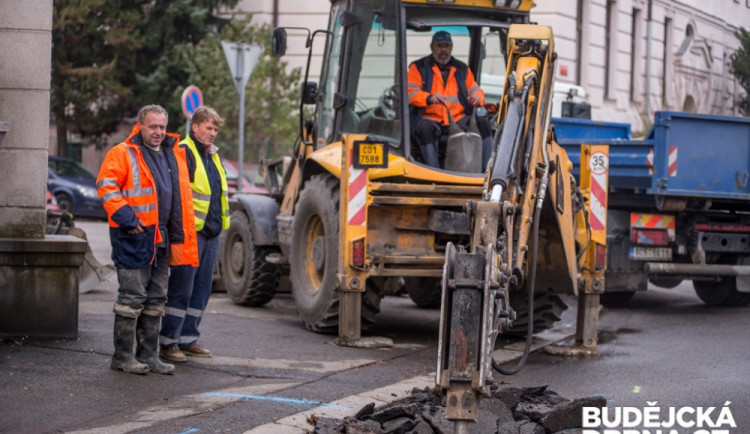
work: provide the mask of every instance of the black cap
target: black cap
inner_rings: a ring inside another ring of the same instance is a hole
[[[435,43],[448,43],[452,44],[452,40],[451,36],[448,32],[444,31],[439,31],[435,33],[434,33],[432,38],[432,42]]]

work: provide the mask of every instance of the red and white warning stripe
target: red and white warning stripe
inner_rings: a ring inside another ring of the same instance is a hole
[[[367,175],[366,169],[355,168],[353,164],[353,150],[350,150],[349,161],[348,192],[347,220],[349,225],[361,226],[366,224],[366,197]]]
[[[668,165],[668,176],[673,177],[677,175],[677,146],[669,146]]]
[[[673,177],[677,175],[677,146],[669,146],[668,163],[668,175]],[[646,162],[649,172],[652,176],[655,172],[654,163],[654,152],[652,147],[647,155]]]
[[[653,147],[651,147],[647,156],[646,160],[646,164],[648,168],[649,174],[652,175],[655,173],[654,164],[654,154]]]
[[[664,215],[640,213],[630,213],[630,226],[634,228],[663,229],[675,229],[675,217],[671,215]]]
[[[606,221],[607,197],[607,178],[608,158],[606,154],[602,153],[594,153],[589,160],[589,164],[591,171],[591,192],[590,225],[592,230],[604,230]]]

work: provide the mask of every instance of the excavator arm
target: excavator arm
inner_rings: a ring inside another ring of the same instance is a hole
[[[556,58],[551,27],[535,25],[512,25],[509,30],[507,79],[500,107],[494,142],[494,151],[487,165],[482,201],[468,201],[466,208],[470,224],[471,241],[468,252],[464,246],[448,245],[443,269],[440,332],[436,379],[437,386],[446,393],[447,417],[455,422],[456,433],[468,432],[468,422],[476,421],[479,398],[489,393],[488,386],[492,381],[492,368],[508,375],[519,371],[526,360],[534,331],[534,310],[535,290],[541,287],[545,292],[577,294],[580,285],[586,286],[586,268],[591,255],[584,254],[592,244],[592,233],[588,226],[587,202],[570,173],[572,166],[563,150],[557,146],[550,131],[551,104]],[[524,356],[515,368],[505,369],[494,362],[492,355],[498,336],[511,329],[520,315],[519,310],[528,315]],[[515,300],[525,300],[530,306],[519,306]],[[603,266],[599,277],[603,280]]]

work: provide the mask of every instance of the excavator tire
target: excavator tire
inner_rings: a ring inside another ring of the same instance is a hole
[[[534,333],[536,334],[553,327],[553,324],[561,319],[562,315],[567,309],[568,305],[563,296],[556,294],[535,294],[534,299]],[[516,318],[511,328],[504,334],[516,336],[525,336],[527,332],[528,322],[528,295],[515,292],[511,294],[511,305],[516,312]]]
[[[292,292],[298,312],[305,325],[309,330],[322,333],[337,333],[339,318],[339,293],[337,289],[338,234],[339,230],[339,180],[327,174],[320,174],[312,177],[305,183],[296,206],[292,224],[292,235],[290,261],[290,278],[292,285]],[[371,279],[367,279],[366,292],[362,294],[361,325],[363,330],[374,322],[375,315],[380,311],[381,293]]]
[[[441,278],[437,277],[404,277],[404,285],[407,292],[412,301],[419,307],[428,309],[439,308],[441,304]]]
[[[248,216],[243,211],[236,211],[231,214],[230,226],[226,233],[222,249],[220,253],[223,257],[221,263],[221,279],[222,285],[234,303],[254,307],[262,306],[272,300],[279,285],[280,279],[280,270],[278,265],[267,262],[265,258],[268,254],[278,252],[278,248],[270,247],[260,247],[254,245]]]

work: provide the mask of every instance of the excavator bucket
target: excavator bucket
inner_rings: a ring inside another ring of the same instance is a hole
[[[108,281],[115,272],[114,266],[110,264],[102,265],[93,254],[88,242],[85,255],[84,260],[79,269],[79,293],[87,293],[100,283]],[[74,219],[73,215],[67,212],[60,213],[50,210],[47,214],[47,223],[46,234],[69,235],[88,241],[85,231],[74,226]]]
[[[79,272],[79,293],[86,293],[90,291],[100,283],[108,281],[114,275],[116,270],[112,264],[102,265],[95,257],[88,243],[83,262],[80,267]],[[86,234],[81,228],[73,227],[67,230],[67,234],[88,241]]]

